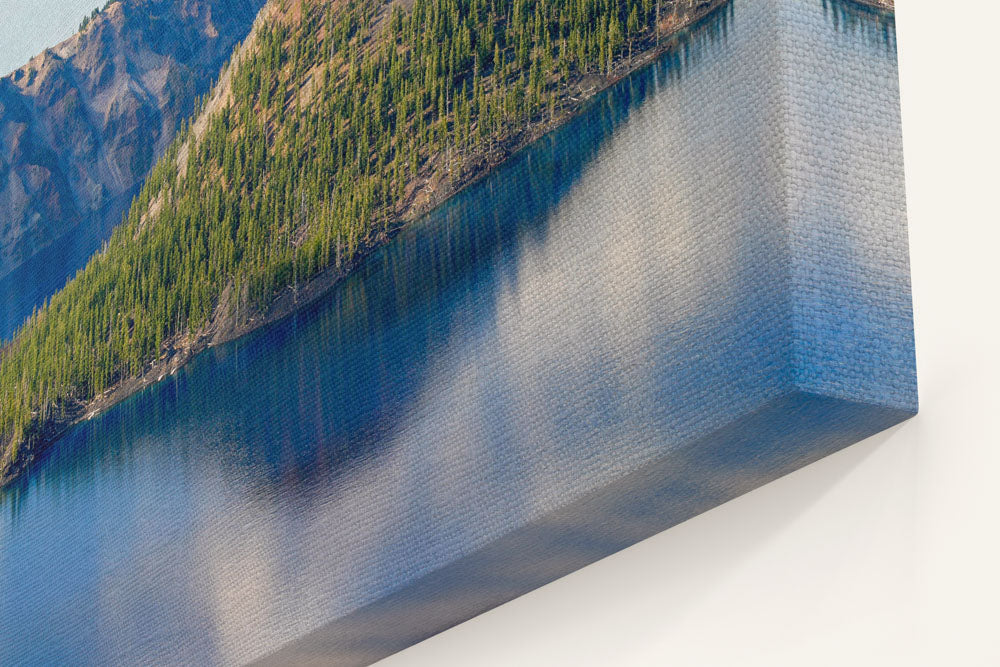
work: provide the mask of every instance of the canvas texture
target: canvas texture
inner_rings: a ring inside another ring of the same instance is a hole
[[[321,295],[280,320],[192,355],[128,398],[74,425],[3,490],[0,534],[0,663],[367,665],[915,415],[918,406],[910,287],[894,18],[886,8],[838,0],[732,0],[669,39],[669,49],[597,93],[574,115],[400,229]]]

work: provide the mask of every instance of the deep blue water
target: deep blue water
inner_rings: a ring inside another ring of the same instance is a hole
[[[32,471],[0,496],[0,664],[105,663],[235,664],[254,658],[417,577],[745,412],[785,390],[795,374],[782,371],[796,350],[791,334],[810,314],[793,312],[774,275],[788,259],[786,212],[799,210],[803,226],[841,224],[877,238],[891,260],[905,247],[894,29],[872,14],[828,1],[739,0],[682,39],[675,51],[598,97],[587,111],[402,233],[327,297],[293,317],[200,356],[172,377],[69,432]],[[881,286],[907,297],[871,306],[882,317],[908,318],[908,283],[898,262],[845,254],[843,262],[866,282],[844,290]],[[775,48],[780,14],[789,44],[807,44],[809,68],[782,93],[774,88],[784,52]],[[893,401],[910,377],[873,378],[869,390],[878,400]],[[791,182],[774,157],[789,148],[809,183]],[[781,131],[789,107],[829,121]],[[869,200],[854,194],[868,187],[878,194]],[[833,382],[820,368],[815,383]]]

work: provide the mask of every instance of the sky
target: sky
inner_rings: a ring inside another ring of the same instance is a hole
[[[103,0],[0,0],[0,76],[8,74],[48,47],[53,46],[74,34],[84,15],[88,15],[95,7],[104,4]]]

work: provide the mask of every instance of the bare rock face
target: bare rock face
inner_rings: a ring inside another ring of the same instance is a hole
[[[0,81],[0,278],[5,277],[49,245],[67,241],[68,235],[84,235],[95,251],[113,225],[117,223],[151,167],[168,146],[182,122],[193,110],[198,96],[207,92],[237,43],[246,37],[264,0],[120,0],[111,4],[80,33],[39,55]],[[72,274],[79,266],[51,266],[55,283]],[[77,253],[80,262],[87,253]]]

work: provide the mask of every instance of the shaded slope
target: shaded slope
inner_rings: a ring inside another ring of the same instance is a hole
[[[142,180],[173,139],[182,121],[192,113],[198,96],[205,94],[235,45],[246,36],[264,0],[126,0],[113,2],[79,33],[32,59],[0,82],[0,278],[10,274],[48,246],[75,243],[82,236],[81,252],[50,261],[26,283],[30,290],[35,282],[57,288],[96,250],[125,211]],[[0,340],[54,289],[29,300],[13,299],[0,290],[4,311]]]

